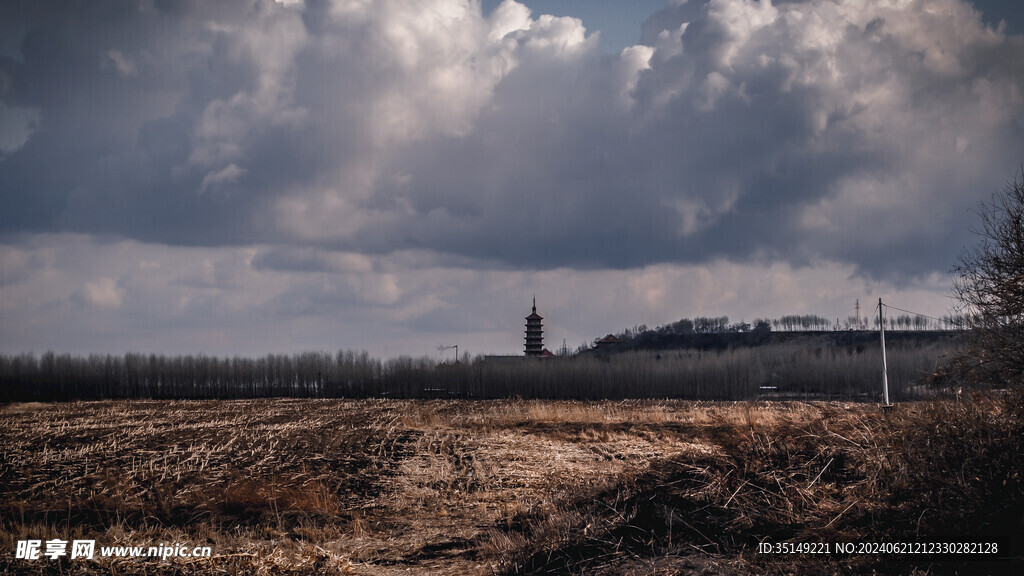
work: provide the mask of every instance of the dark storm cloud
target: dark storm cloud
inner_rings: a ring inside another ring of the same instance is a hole
[[[626,58],[523,64],[496,86],[493,109],[483,114],[472,133],[450,141],[414,146],[394,163],[413,177],[395,195],[418,216],[381,229],[374,238],[511,261],[523,266],[634,267],[661,261],[688,263],[724,258],[736,261],[775,259],[802,265],[824,258],[854,263],[863,274],[896,278],[947,270],[969,237],[968,209],[1006,178],[1022,153],[1021,97],[1024,75],[1011,59],[1023,56],[1021,40],[986,30],[971,7],[957,2],[910,3],[901,10],[873,2],[769,4],[725,1],[676,5],[653,16],[644,29],[652,53],[622,102]]]
[[[659,263],[786,261],[798,266],[821,260],[849,263],[867,275],[895,278],[946,270],[968,238],[969,207],[1003,183],[1024,154],[1023,40],[985,28],[977,12],[958,1],[911,2],[900,8],[874,1],[758,3],[736,0],[676,3],[653,15],[642,29],[643,43],[616,56],[603,55],[577,19],[530,16],[524,7],[508,1],[484,18],[475,3],[446,0],[412,3],[312,2],[296,5],[238,0],[233,2],[3,3],[4,32],[19,36],[16,50],[0,45],[0,96],[4,109],[29,136],[0,139],[0,231],[112,234],[148,242],[208,246],[264,244],[250,264],[257,270],[347,273],[368,266],[359,255],[413,251],[476,265],[534,268],[630,268]],[[350,284],[319,288],[320,304],[376,289]],[[115,302],[116,286],[106,283],[91,291]]]
[[[204,186],[211,176],[230,168],[232,157],[204,158],[212,146],[204,136],[203,115],[237,95],[258,92],[261,80],[258,63],[244,55],[239,36],[262,25],[283,26],[282,22],[266,23],[260,6],[249,3],[185,4],[134,2],[93,4],[17,3],[4,3],[4,18],[23,18],[27,28],[16,55],[4,55],[7,106],[39,110],[41,125],[19,149],[7,153],[0,167],[6,206],[0,225],[7,231],[67,230],[118,234],[158,242],[212,244],[253,240],[259,236],[247,227],[262,198],[277,181],[273,170],[266,169],[268,154],[302,168],[296,158],[265,149],[266,140],[280,138],[282,153],[296,134],[280,130],[279,125],[251,126],[268,138],[245,140],[245,129],[223,147],[244,150],[251,163],[234,177]]]

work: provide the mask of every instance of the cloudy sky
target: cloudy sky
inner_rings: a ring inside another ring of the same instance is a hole
[[[893,305],[937,316],[950,313],[949,272],[964,247],[973,244],[971,208],[1012,179],[1024,160],[1024,24],[1019,2],[949,0],[655,1],[291,0],[50,2],[12,0],[0,3],[0,352],[38,351],[245,354],[362,348],[378,356],[439,355],[438,345],[456,344],[469,353],[520,353],[523,321],[534,295],[547,326],[547,347],[574,346],[620,328],[702,315],[727,315],[734,321],[803,313],[844,318],[881,297]]]

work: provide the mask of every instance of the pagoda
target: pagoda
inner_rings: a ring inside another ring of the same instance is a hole
[[[543,317],[537,314],[536,301],[535,296],[533,302],[532,313],[526,317],[525,344],[525,356],[530,357],[540,357],[544,355],[543,343],[543,330],[542,323]]]

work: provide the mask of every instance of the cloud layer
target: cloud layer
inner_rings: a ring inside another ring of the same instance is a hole
[[[460,344],[460,350],[476,353],[521,353],[524,321],[534,294],[545,321],[545,345],[553,350],[565,341],[571,349],[610,332],[640,324],[659,325],[684,317],[727,315],[734,321],[797,313],[823,313],[847,319],[858,297],[866,315],[871,297],[884,294],[891,303],[941,314],[947,312],[943,275],[934,275],[897,293],[889,286],[853,277],[852,266],[826,262],[800,271],[786,264],[737,264],[722,261],[696,265],[659,264],[629,271],[552,269],[548,270],[476,269],[437,260],[419,251],[398,252],[386,257],[369,257],[352,253],[261,245],[244,248],[174,247],[127,241],[105,242],[83,235],[35,235],[16,246],[0,246],[0,321],[0,352],[57,350],[82,353],[138,351],[159,353],[256,354],[361,348],[379,356],[435,354],[437,345]]]
[[[751,275],[781,270],[794,277],[816,267],[871,281],[906,287],[946,273],[969,238],[970,207],[1012,177],[1024,154],[1024,39],[986,27],[972,6],[960,0],[676,1],[647,19],[640,44],[608,56],[579,19],[539,15],[510,0],[484,15],[477,0],[348,0],[181,2],[140,0],[108,4],[13,1],[0,8],[0,175],[0,233],[4,239],[0,298],[40,301],[25,274],[49,250],[57,258],[72,247],[60,238],[88,238],[96,265],[127,245],[169,258],[206,253],[232,263],[237,284],[222,285],[190,264],[137,255],[139,260],[191,270],[194,277],[174,279],[202,290],[220,289],[231,304],[180,294],[148,302],[169,314],[156,325],[187,324],[207,312],[196,308],[201,300],[239,322],[253,313],[238,303],[255,301],[286,318],[327,310],[357,315],[369,309],[384,311],[396,330],[444,329],[440,312],[474,290],[530,291],[536,274],[554,274],[570,287],[594,274],[613,285],[637,285],[653,270],[747,269]],[[97,309],[109,318],[138,304],[131,271],[77,274],[61,292],[69,310]],[[4,327],[4,342],[16,346],[22,334]]]

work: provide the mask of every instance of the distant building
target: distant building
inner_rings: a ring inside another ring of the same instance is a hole
[[[535,296],[533,302],[532,313],[526,317],[525,344],[525,356],[530,357],[542,357],[546,351],[550,355],[552,354],[543,348],[543,328],[542,323],[543,317],[537,314],[536,301]]]
[[[483,362],[490,364],[509,364],[522,362],[524,357],[520,355],[487,355],[483,357]]]
[[[606,336],[595,341],[595,347],[599,349],[607,349],[614,348],[622,342],[619,338],[611,334],[606,335]]]

